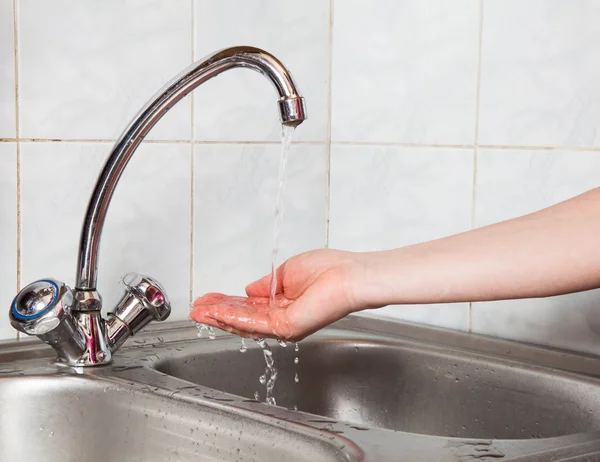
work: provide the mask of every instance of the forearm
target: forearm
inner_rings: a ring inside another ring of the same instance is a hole
[[[394,250],[360,254],[360,269],[356,272],[355,295],[357,308],[376,307],[391,304],[430,303],[494,300],[514,298],[541,297],[585,290],[600,287],[600,189],[596,189],[562,203],[526,216],[441,239]]]

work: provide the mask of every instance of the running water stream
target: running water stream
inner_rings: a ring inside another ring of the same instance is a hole
[[[281,225],[283,216],[283,200],[285,188],[286,171],[291,145],[291,141],[294,127],[282,125],[282,141],[281,154],[278,179],[278,192],[274,215],[273,242],[271,265],[271,272],[270,303],[271,308],[274,308],[275,299],[277,288],[277,259],[279,251],[279,237],[281,229]]]
[[[278,178],[278,190],[274,213],[273,241],[273,245],[271,257],[271,279],[269,305],[271,309],[275,309],[275,299],[277,292],[277,261],[279,253],[279,238],[283,214],[283,200],[285,188],[286,171],[291,145],[291,141],[294,127],[282,125],[282,144]],[[278,372],[274,365],[274,360],[271,348],[263,337],[255,340],[257,344],[262,350],[266,366],[264,374],[259,377],[259,382],[266,387],[266,395],[265,400],[268,404],[276,405],[276,401],[273,395],[273,391],[277,378]],[[206,330],[210,339],[215,339],[215,333],[213,328],[204,324],[198,324],[198,337],[202,337]],[[245,353],[248,349],[242,337],[241,342],[240,352]],[[295,342],[295,352],[294,365],[298,364],[297,352],[299,351],[299,345]],[[284,340],[278,339],[278,344],[282,347],[286,347],[287,343]],[[259,391],[255,391],[254,396],[256,400],[260,399]],[[294,380],[296,383],[300,382],[296,371]]]
[[[282,143],[278,179],[278,191],[274,214],[273,245],[271,259],[271,279],[269,304],[271,309],[275,309],[275,299],[277,291],[277,259],[279,252],[279,238],[283,214],[283,200],[285,188],[286,171],[291,145],[291,141],[294,127],[282,125]],[[272,356],[272,351],[265,339],[260,338],[255,341],[262,350],[266,366],[264,375],[260,375],[259,382],[266,385],[266,402],[272,405],[276,405],[276,401],[273,395],[273,389],[277,379],[278,370],[274,367],[274,360]],[[281,347],[286,347],[285,341],[279,339],[278,342]],[[259,394],[256,391],[255,397]]]

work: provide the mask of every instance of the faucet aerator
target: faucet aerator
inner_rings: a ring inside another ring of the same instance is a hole
[[[296,127],[302,123],[307,118],[305,102],[304,98],[299,96],[287,97],[280,100],[278,102],[281,123],[287,126]]]

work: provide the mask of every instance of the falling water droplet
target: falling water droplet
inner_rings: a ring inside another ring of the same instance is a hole
[[[299,383],[300,379],[299,381],[299,377],[298,373],[296,373],[294,379],[295,383]]]
[[[244,353],[247,351],[247,346],[246,346],[244,338],[241,338],[241,344],[239,352]]]
[[[258,391],[255,391],[254,394],[254,399],[258,401],[260,401],[260,395]]]
[[[283,348],[287,347],[287,345],[286,341],[285,341],[281,339],[277,339],[277,341],[280,347],[284,347]]]
[[[205,324],[199,323],[197,325],[198,332],[197,333],[198,338],[202,338],[205,331],[206,331],[207,327]]]
[[[264,377],[266,381],[266,402],[272,405],[276,405],[276,401],[273,395],[273,389],[277,379],[278,373],[277,369],[274,366],[274,360],[272,354],[272,350],[264,338],[260,338],[255,340],[262,350],[266,366]],[[263,384],[263,381],[259,379]]]
[[[259,382],[264,385],[266,382],[266,375],[264,374],[259,377]]]
[[[296,357],[294,359],[294,364],[298,364],[299,363],[299,359],[300,358]]]
[[[299,345],[296,341],[294,351],[297,352],[299,351]]]
[[[210,340],[214,340],[216,337],[215,331],[214,331],[213,327],[209,326],[207,326],[208,336]]]

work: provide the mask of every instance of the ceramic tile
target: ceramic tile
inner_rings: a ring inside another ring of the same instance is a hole
[[[273,242],[273,217],[277,191],[277,178],[280,153],[279,145],[201,145],[196,148],[195,163],[194,297],[209,292],[222,292],[235,295],[243,295],[245,286],[250,282],[270,272],[271,253]],[[326,150],[324,145],[294,145],[290,154],[284,200],[284,212],[280,238],[280,251],[277,265],[289,257],[306,250],[325,247],[326,198]]]
[[[475,226],[482,226],[523,215],[560,202],[598,186],[598,178],[600,174],[600,155],[596,152],[556,150],[507,150],[479,149],[477,168],[476,205]]]
[[[597,90],[597,82],[600,78],[600,64],[597,58],[600,48],[600,23],[596,20],[600,14],[600,4],[592,0],[487,0],[484,8],[482,52],[479,140],[481,144],[496,145],[540,146],[599,146],[600,95]]]
[[[126,273],[133,271],[153,276],[164,285],[173,305],[171,320],[186,319],[189,305],[190,274],[190,146],[183,144],[143,144],[130,162],[115,192],[104,228],[100,251],[98,287],[103,297],[105,309],[114,306],[121,294],[119,281]],[[26,284],[40,278],[52,276],[72,286],[74,282],[80,229],[90,193],[110,148],[110,144],[44,143],[22,143],[21,147],[22,159],[22,282]]]
[[[14,138],[16,134],[15,111],[15,80],[14,57],[14,39],[13,16],[13,0],[0,0],[0,138]]]
[[[474,303],[472,314],[473,332],[526,342],[591,353],[596,355],[600,354],[600,309],[600,290],[585,292],[541,299],[529,299]]]
[[[296,139],[316,141],[325,141],[327,136],[327,105],[329,82],[329,1],[318,0],[286,1],[247,0],[243,2],[233,0],[221,0],[217,2],[206,0],[195,0],[196,28],[196,59],[220,49],[231,46],[248,45],[265,49],[280,59],[293,75],[300,91],[306,99],[309,119],[298,128]],[[235,69],[219,76],[195,91],[196,138],[200,140],[253,141],[280,140],[279,116],[276,103],[278,97],[270,83],[261,75],[253,71]]]
[[[17,256],[17,225],[16,221],[17,207],[17,188],[16,145],[12,143],[0,143],[0,275],[0,339],[15,338],[15,332],[8,322],[8,310],[12,299],[16,294]]]
[[[374,317],[398,321],[430,325],[457,330],[468,331],[469,303],[457,303],[455,304],[410,305],[391,305],[379,309],[364,311],[356,313],[361,316]]]
[[[334,145],[332,149],[331,172],[330,247],[355,251],[374,251],[400,247],[468,230],[471,224],[471,207],[473,168],[473,150]],[[462,329],[468,329],[468,304],[389,307],[377,312],[385,316],[448,327]]]
[[[332,139],[338,141],[421,143],[432,144],[474,144],[479,18],[479,0],[437,0],[424,2],[417,0],[345,0],[335,3],[333,29]]]
[[[600,156],[595,152],[567,151],[510,151],[482,150],[479,154],[478,161],[476,203],[476,224],[481,226],[508,219],[541,209],[598,186],[598,177],[600,173]],[[515,300],[473,304],[473,331],[481,333],[525,341],[590,352],[598,354],[600,341],[600,290],[542,299]]]
[[[20,103],[21,135],[26,138],[63,139],[115,139],[152,95],[168,81],[191,63],[191,3],[185,0],[155,0],[149,3],[109,1],[92,3],[67,0],[48,1],[32,0],[20,4],[19,38],[20,74]],[[191,136],[191,104],[189,98],[177,104],[150,133],[149,138],[173,140],[189,140]]]

